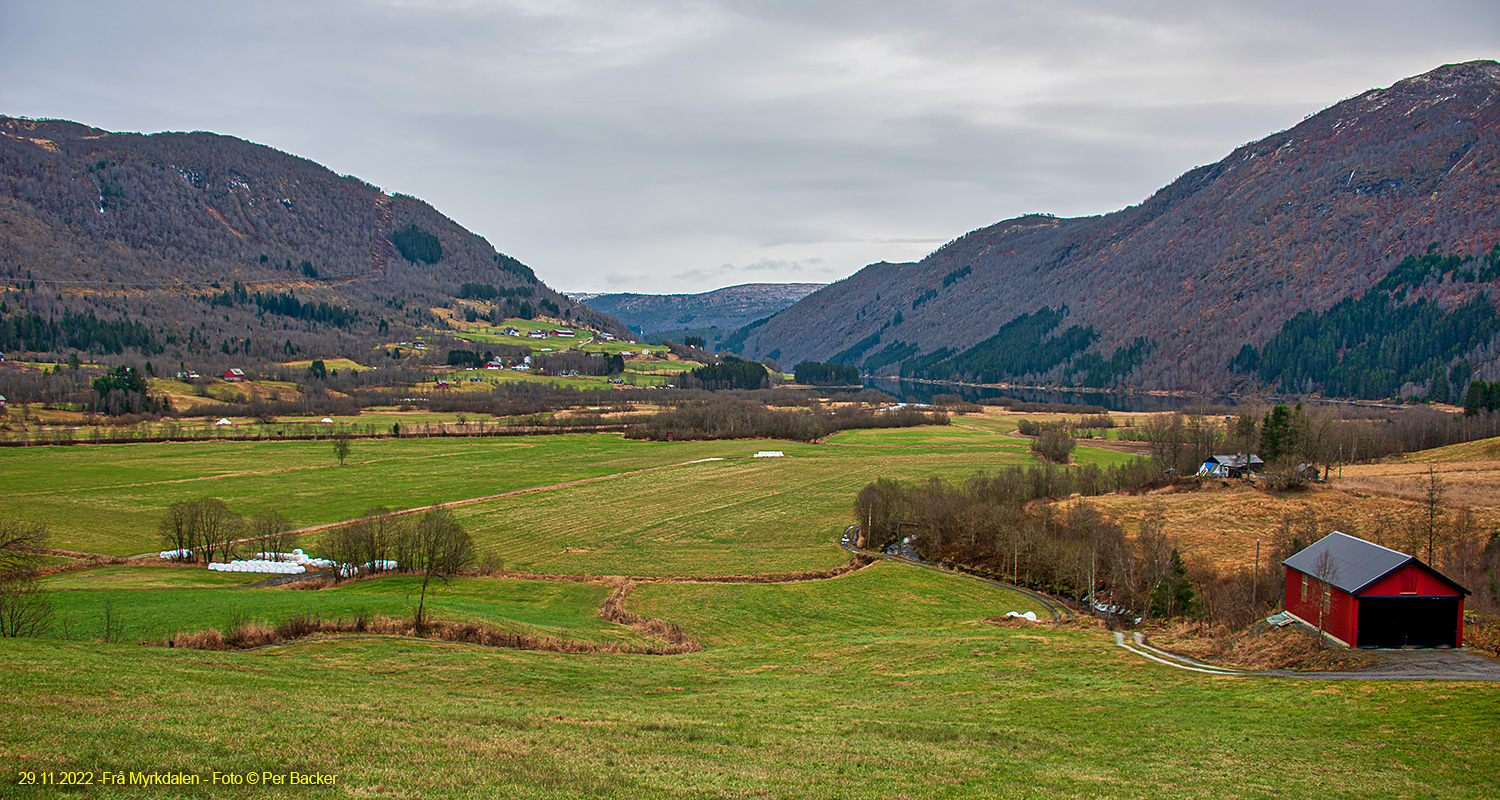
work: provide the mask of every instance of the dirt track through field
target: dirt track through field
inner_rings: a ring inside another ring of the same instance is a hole
[[[475,504],[536,493],[550,491],[657,471],[677,468],[710,462],[734,460],[744,457],[713,457],[672,464],[655,466],[563,482],[514,490],[495,494],[449,501],[411,508],[391,511],[389,516],[404,516],[422,513],[433,510]],[[324,531],[371,519],[369,516],[315,525],[289,531],[287,535],[296,536]],[[229,544],[247,544],[256,540],[252,537],[235,540]],[[155,557],[156,553],[146,553],[129,557],[135,559]],[[306,468],[293,468],[269,472],[288,472]]]

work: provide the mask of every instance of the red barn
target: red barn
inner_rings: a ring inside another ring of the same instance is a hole
[[[230,382],[243,382],[246,378],[245,373],[240,368],[230,368],[223,374],[223,380]]]
[[[1286,611],[1316,629],[1320,624],[1324,632],[1349,647],[1457,647],[1462,645],[1464,598],[1469,592],[1417,558],[1337,531],[1282,562],[1286,568]]]

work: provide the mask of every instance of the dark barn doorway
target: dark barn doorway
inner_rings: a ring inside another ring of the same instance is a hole
[[[1423,598],[1413,597],[1360,597],[1359,602],[1357,647],[1395,648],[1408,646],[1421,647],[1455,646],[1457,640],[1460,597]]]

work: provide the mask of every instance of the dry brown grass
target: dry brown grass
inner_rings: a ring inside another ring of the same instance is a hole
[[[480,623],[432,621],[425,623],[420,634],[415,630],[413,619],[395,619],[387,617],[328,620],[298,616],[273,628],[259,623],[243,623],[226,634],[214,629],[178,633],[161,644],[169,647],[227,651],[233,651],[302,639],[316,635],[360,634],[421,638],[502,648],[574,653],[677,654],[702,650],[701,645],[669,623],[641,619],[640,628],[667,641],[664,645],[644,647],[616,644],[605,644],[513,633]],[[671,630],[679,634],[677,642],[670,638]]]
[[[625,608],[625,600],[635,587],[635,582],[622,578],[611,578],[605,582],[614,588],[602,605],[599,616],[608,621],[627,626],[641,633],[664,640],[677,653],[698,652],[703,650],[701,643],[677,626],[662,620],[645,618]]]
[[[1286,669],[1304,671],[1338,671],[1363,668],[1379,662],[1379,655],[1320,642],[1318,636],[1296,626],[1276,629],[1259,622],[1244,631],[1208,630],[1190,623],[1174,623],[1152,631],[1149,641],[1155,646],[1211,664],[1254,670]]]
[[[1464,646],[1473,652],[1493,658],[1500,658],[1500,618],[1492,616],[1486,616],[1467,619],[1464,632]]]
[[[1450,508],[1465,508],[1478,512],[1500,512],[1500,459],[1489,458],[1458,461],[1401,460],[1377,464],[1345,466],[1342,471],[1343,477],[1333,479],[1330,484],[1351,493],[1395,497],[1415,502],[1424,502],[1429,467],[1433,468],[1444,488],[1443,505]]]
[[[1237,481],[1204,481],[1198,491],[1186,491],[1174,486],[1142,496],[1111,495],[1087,499],[1092,504],[1117,521],[1133,535],[1153,509],[1159,509],[1164,517],[1167,534],[1178,543],[1186,557],[1225,570],[1254,567],[1256,539],[1260,539],[1263,559],[1285,524],[1291,523],[1294,534],[1306,545],[1335,529],[1401,549],[1409,528],[1426,515],[1422,503],[1385,492],[1351,490],[1347,484],[1350,467],[1345,467],[1345,481],[1311,486],[1302,491],[1277,494]],[[1481,527],[1500,526],[1500,505],[1474,509],[1474,522]],[[1445,497],[1444,521],[1453,520],[1455,503]]]

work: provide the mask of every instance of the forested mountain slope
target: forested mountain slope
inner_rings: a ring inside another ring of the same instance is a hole
[[[1220,162],[1193,169],[1139,205],[1098,217],[1066,219],[1040,215],[1017,218],[966,234],[916,263],[877,263],[808,297],[732,340],[746,357],[850,362],[870,373],[971,380],[1036,379],[1071,383],[1214,391],[1261,386],[1349,395],[1421,394],[1432,389],[1432,375],[1499,377],[1493,325],[1499,276],[1486,259],[1500,237],[1500,65],[1485,61],[1447,66],[1341,102],[1287,130],[1240,147]],[[1322,338],[1323,370],[1277,367],[1300,348],[1296,330],[1283,336],[1283,326],[1299,314],[1321,314],[1372,291],[1404,258],[1429,255],[1458,255],[1461,265],[1442,258],[1383,290],[1387,309],[1423,302],[1429,309],[1411,316],[1414,325],[1461,309],[1477,322],[1434,333],[1417,366],[1369,385],[1327,378],[1357,342],[1335,341],[1328,328],[1301,327]],[[1275,337],[1272,367],[1256,356]]]
[[[213,133],[112,133],[75,123],[0,117],[0,320],[9,321],[11,341],[0,349],[109,354],[133,349],[195,363],[230,360],[251,364],[304,355],[366,357],[379,343],[406,339],[434,321],[433,311],[461,294],[485,299],[499,314],[542,313],[626,335],[624,325],[549,289],[525,266],[414,197],[386,194],[373,185],[268,147]]]

